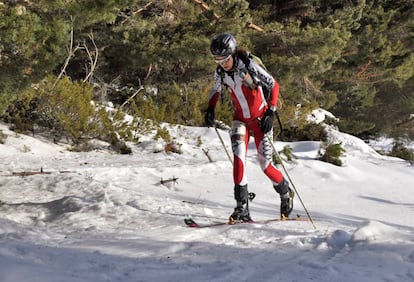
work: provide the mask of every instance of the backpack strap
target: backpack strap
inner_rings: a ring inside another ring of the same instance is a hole
[[[216,71],[220,77],[221,83],[223,88],[224,85],[225,71],[219,64],[216,69]],[[221,99],[221,103],[224,103],[224,98],[222,94],[220,95]]]
[[[241,49],[236,50],[236,56],[243,62],[246,67],[247,70],[255,82],[259,82],[259,84],[262,88],[264,96],[267,102],[270,98],[270,94],[272,90],[267,87],[261,83],[260,82],[261,81],[256,78],[255,74],[250,71],[249,68],[251,61],[253,60],[260,66],[265,70],[267,71],[267,70],[260,58],[250,53],[249,51]]]
[[[220,76],[222,84],[224,84],[225,71],[219,64],[216,69],[216,71]]]

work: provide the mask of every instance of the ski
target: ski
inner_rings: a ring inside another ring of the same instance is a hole
[[[287,221],[307,221],[310,219],[303,217],[298,216],[294,218],[283,218],[285,219],[275,218],[263,220],[253,220],[248,222],[244,222],[240,221],[234,222],[225,221],[206,223],[198,223],[191,218],[185,218],[184,221],[187,226],[193,228],[206,228],[220,226],[227,225],[250,224],[265,224],[278,221],[282,222]]]

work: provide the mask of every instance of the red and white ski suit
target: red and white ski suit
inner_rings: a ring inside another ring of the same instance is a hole
[[[234,155],[233,176],[235,185],[247,185],[246,168],[246,162],[247,150],[250,137],[253,135],[261,168],[272,182],[274,186],[282,182],[283,178],[282,173],[272,164],[272,145],[261,129],[259,122],[269,106],[276,107],[279,93],[279,84],[271,75],[253,60],[246,66],[241,59],[235,56],[233,69],[229,72],[217,69],[214,78],[215,82],[210,94],[208,106],[215,107],[221,94],[223,84],[227,88],[230,94],[233,106],[233,119],[231,136],[232,146],[232,150]],[[249,74],[260,82],[256,84],[262,85],[271,91],[268,101],[265,99],[262,86],[257,86],[254,90],[243,84],[243,79],[239,74],[248,69]],[[273,129],[268,133],[272,140],[273,133]],[[220,70],[224,74],[219,74]]]

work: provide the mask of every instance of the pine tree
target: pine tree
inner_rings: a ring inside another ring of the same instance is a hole
[[[14,95],[31,83],[38,81],[51,71],[62,61],[65,51],[63,47],[68,40],[69,25],[59,18],[45,20],[41,11],[34,11],[18,1],[11,5],[10,1],[0,7],[0,99],[7,101],[11,99]],[[0,115],[4,110],[4,108],[0,108]]]
[[[338,93],[338,102],[332,110],[343,120],[342,129],[354,134],[368,133],[381,127],[384,121],[376,119],[371,113],[378,112],[378,106],[382,104],[384,112],[392,112],[386,105],[379,102],[386,96],[395,95],[394,99],[399,100],[396,96],[401,91],[395,91],[404,85],[413,75],[412,63],[413,57],[412,49],[413,43],[413,36],[409,29],[413,22],[410,16],[414,11],[413,5],[405,1],[368,1],[364,9],[359,28],[353,31],[352,38],[341,58],[335,65],[335,71],[328,77],[333,78],[326,87]]]

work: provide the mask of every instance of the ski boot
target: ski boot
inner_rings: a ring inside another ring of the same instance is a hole
[[[248,203],[246,202],[245,204],[237,203],[237,207],[235,208],[233,213],[231,214],[229,218],[229,222],[230,224],[234,224],[236,222],[252,222],[252,220],[250,216],[248,207]]]
[[[250,216],[249,211],[248,202],[249,196],[247,188],[247,185],[235,185],[234,190],[234,196],[236,200],[237,205],[233,212],[230,216],[229,218],[229,222],[230,224],[234,224],[236,222],[251,222],[252,220]]]
[[[282,220],[288,218],[288,217],[293,209],[293,204],[294,192],[290,189],[289,184],[284,178],[281,183],[276,186],[274,186],[275,191],[280,194],[281,201],[280,210],[280,217]]]

